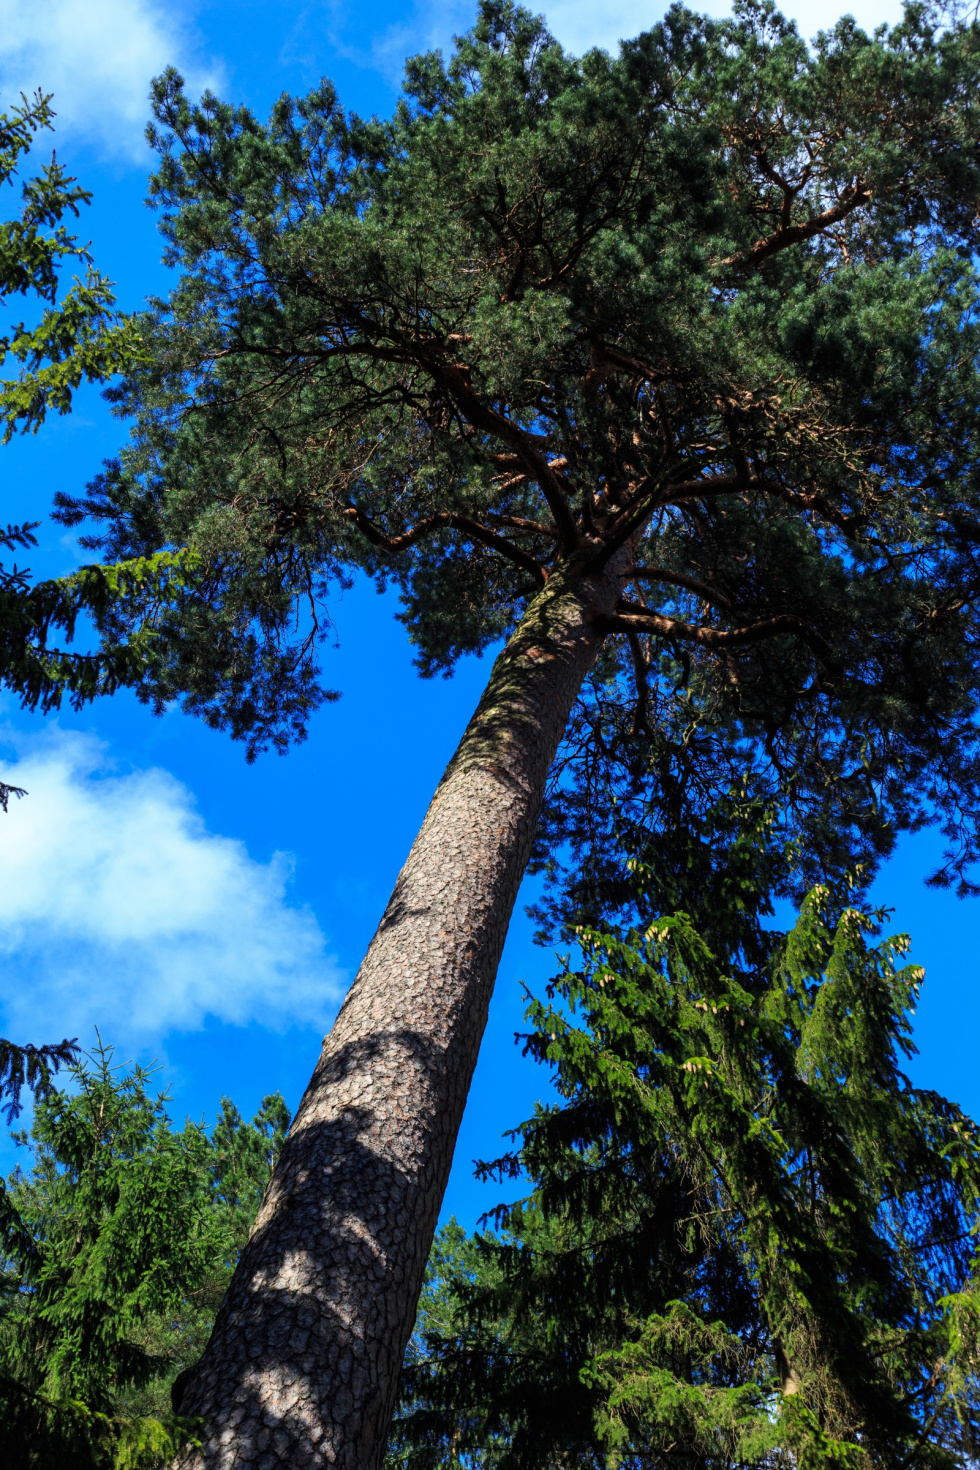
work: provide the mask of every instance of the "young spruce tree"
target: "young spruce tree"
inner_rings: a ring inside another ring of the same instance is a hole
[[[135,426],[129,447],[64,519],[102,518],[97,545],[119,558],[190,545],[203,570],[159,615],[145,698],[185,704],[250,742],[284,747],[319,701],[315,632],[329,586],[360,572],[398,586],[423,673],[504,640],[484,695],[441,782],[369,951],[329,1037],[183,1409],[209,1424],[198,1465],[377,1468],[500,952],[565,724],[590,669],[631,700],[633,727],[656,745],[660,710],[753,753],[776,780],[795,770],[798,791],[836,802],[840,831],[874,847],[931,812],[947,821],[960,867],[975,854],[978,783],[975,706],[980,527],[977,251],[980,189],[980,29],[913,5],[902,25],[869,38],[847,19],[809,48],[767,2],[740,5],[733,20],[709,21],[679,8],[613,57],[568,57],[528,12],[487,0],[472,34],[408,65],[405,99],[388,122],[345,115],[330,85],[277,104],[267,125],[209,95],[192,107],[173,72],[155,86],[159,168],[151,185],[179,285],[140,326],[149,358],[114,395]]]

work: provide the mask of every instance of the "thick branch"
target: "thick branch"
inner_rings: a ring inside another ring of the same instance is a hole
[[[656,496],[655,507],[676,504],[686,500],[743,492],[752,489],[768,490],[773,488],[769,483],[756,477],[734,474],[735,475],[715,476],[674,482],[668,485]]]
[[[613,346],[595,339],[590,345],[590,365],[584,384],[586,392],[594,391],[603,377],[603,371],[626,372],[635,380],[640,379],[651,382],[661,382],[667,375],[639,359],[628,354]]]
[[[743,269],[753,269],[778,252],[811,238],[844,219],[852,212],[870,201],[873,192],[863,182],[859,181],[846,191],[840,202],[800,225],[782,227],[769,237],[759,240],[746,256],[731,256],[719,262],[720,266],[733,266]]]
[[[594,555],[589,565],[602,566],[610,555],[626,544],[633,535],[653,513],[664,506],[713,495],[736,493],[741,490],[758,488],[767,489],[772,488],[762,481],[741,474],[675,482],[659,492],[648,494],[649,479],[642,482],[604,536],[601,548]]]
[[[635,604],[620,601],[615,612],[598,620],[598,627],[605,633],[647,634],[678,641],[695,643],[710,649],[723,648],[757,643],[782,634],[793,633],[804,641],[824,660],[830,659],[830,650],[825,640],[801,619],[789,614],[780,614],[732,629],[719,629],[667,617]]]
[[[554,526],[549,526],[537,521],[521,517],[499,514],[492,512],[495,518],[501,525],[524,531],[553,540],[557,538]]]
[[[371,543],[391,554],[398,554],[439,529],[449,527],[460,531],[505,556],[532,575],[539,586],[544,586],[549,572],[539,561],[505,538],[467,516],[449,512],[435,513],[420,520],[414,527],[398,536],[389,537],[356,507],[350,506],[343,513]]]
[[[318,348],[317,355],[320,359],[362,357],[370,360],[421,368],[440,387],[452,396],[461,412],[473,427],[489,433],[511,448],[517,461],[539,485],[554,519],[562,549],[569,553],[577,547],[579,539],[576,523],[565,494],[562,475],[556,471],[562,460],[550,464],[546,454],[535,446],[547,444],[547,437],[528,431],[513,423],[502,413],[488,406],[471,386],[469,368],[462,364],[439,361],[430,348],[420,348],[414,345],[391,345],[357,339]],[[260,355],[282,356],[280,352],[249,344],[244,350]],[[370,324],[362,323],[365,333]]]
[[[427,364],[427,368],[435,380],[449,391],[470,423],[508,444],[527,471],[538,483],[554,519],[563,551],[570,552],[577,546],[579,538],[575,520],[565,495],[563,478],[549,462],[545,454],[536,448],[531,436],[501,413],[489,407],[471,387],[468,372],[462,367]]]
[[[705,602],[727,609],[731,608],[731,601],[725,594],[692,576],[660,567],[632,567],[624,574],[626,579],[651,580],[680,587],[702,598]]]
[[[778,497],[795,508],[804,511],[815,511],[849,537],[854,534],[858,520],[856,516],[849,516],[831,506],[823,495],[813,492],[796,491],[774,481],[752,476],[732,475],[678,482],[667,487],[654,503],[654,510],[663,505],[675,505],[691,500],[755,490]]]

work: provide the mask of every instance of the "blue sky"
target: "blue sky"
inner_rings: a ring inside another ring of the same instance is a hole
[[[295,1106],[344,989],[352,978],[441,772],[466,722],[488,671],[485,661],[467,660],[450,681],[422,681],[416,675],[394,601],[359,585],[331,606],[337,638],[324,649],[324,678],[344,697],[315,716],[306,745],[247,767],[240,748],[174,710],[158,720],[125,695],[82,712],[41,719],[0,700],[1,773],[31,792],[0,821],[0,1034],[35,1040],[100,1033],[127,1057],[158,1060],[177,1116],[212,1117],[224,1092],[249,1113],[275,1087]],[[404,55],[446,42],[473,19],[471,5],[370,0],[301,4],[261,0],[160,3],[156,0],[0,0],[0,89],[5,99],[39,85],[55,94],[58,155],[96,196],[80,225],[128,309],[166,286],[154,216],[142,206],[149,158],[142,136],[149,78],[174,61],[195,89],[207,85],[263,114],[282,90],[301,91],[328,74],[349,106],[368,113],[392,108]],[[980,1086],[973,1061],[980,1018],[975,904],[924,889],[922,879],[939,846],[928,832],[906,843],[876,885],[876,898],[895,907],[894,927],[912,932],[914,958],[927,967],[913,1076],[980,1114]],[[471,1160],[497,1154],[502,1132],[526,1116],[548,1080],[512,1043],[523,1011],[521,983],[540,988],[554,970],[554,957],[531,944],[531,926],[519,905],[510,935],[445,1207],[468,1225],[497,1198],[497,1187],[474,1184]],[[50,422],[36,437],[1,449],[5,521],[45,516],[55,489],[78,492],[119,444],[120,431],[95,392],[82,392],[72,418]],[[575,50],[635,34],[661,12],[645,4],[560,0],[545,11],[558,38]],[[32,568],[41,573],[66,572],[79,560],[72,536],[46,522]],[[788,8],[808,34],[837,18],[837,7],[809,0]],[[867,26],[896,17],[895,5],[867,0],[853,12]],[[0,1168],[11,1161],[10,1146],[0,1142]]]

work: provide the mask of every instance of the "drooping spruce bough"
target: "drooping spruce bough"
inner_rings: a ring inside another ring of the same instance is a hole
[[[658,711],[669,708],[682,729],[708,729],[810,792],[837,792],[842,822],[879,840],[935,810],[954,835],[954,867],[973,856],[978,777],[974,736],[978,513],[977,239],[980,31],[913,9],[902,26],[871,40],[846,21],[811,50],[765,6],[716,23],[678,9],[620,54],[568,58],[526,12],[488,3],[447,64],[431,55],[408,64],[406,99],[389,122],[345,116],[330,86],[276,105],[268,126],[210,97],[192,108],[173,73],[156,86],[158,169],[151,186],[180,283],[140,328],[153,356],[115,395],[135,424],[129,447],[64,518],[102,517],[100,547],[117,557],[191,544],[206,570],[160,614],[147,700],[176,698],[251,743],[285,745],[318,701],[315,630],[330,583],[358,571],[399,586],[424,673],[505,639],[482,700],[440,785],[363,965],[325,1046],[206,1353],[179,1406],[210,1423],[202,1464],[376,1467],[508,920],[531,849],[548,774],[585,675],[599,667],[609,689],[632,688],[632,723],[656,736]]]
[[[140,354],[137,324],[117,311],[111,282],[93,267],[90,249],[65,224],[93,197],[58,163],[55,154],[35,175],[18,181],[23,162],[40,136],[55,126],[51,97],[39,93],[0,114],[0,197],[16,203],[11,216],[0,220],[0,308],[19,312],[27,302],[38,317],[32,325],[8,317],[0,328],[0,370],[16,370],[15,378],[0,378],[0,443],[7,444],[16,433],[35,433],[50,414],[71,412],[74,393],[82,383],[104,383]],[[0,682],[27,708],[50,712],[67,696],[75,707],[140,680],[151,654],[146,620],[133,616],[138,602],[151,607],[160,585],[183,575],[171,555],[112,567],[83,567],[70,576],[33,583],[25,568],[0,564]],[[130,623],[122,645],[107,639],[100,651],[69,650],[78,622],[88,619],[102,632],[106,605],[120,595],[126,598]],[[35,546],[37,522],[0,526],[0,553],[18,554]],[[20,790],[0,780],[0,808]],[[72,265],[82,270],[65,289],[64,270]]]

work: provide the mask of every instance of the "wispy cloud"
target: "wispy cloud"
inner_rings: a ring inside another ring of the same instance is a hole
[[[288,902],[290,861],[278,854],[268,864],[254,861],[240,842],[207,831],[188,790],[169,773],[155,768],[119,775],[106,768],[104,749],[95,739],[51,730],[25,745],[0,767],[3,778],[29,790],[0,820],[0,954],[4,970],[2,1035],[44,1041],[63,1034],[91,1037],[93,1024],[122,1045],[153,1041],[171,1031],[198,1028],[208,1016],[236,1025],[254,1021],[277,1028],[296,1022],[325,1025],[336,1008],[344,982],[313,914]]]
[[[128,161],[145,161],[146,147],[141,134],[149,115],[148,96],[150,80],[171,62],[185,68],[193,93],[218,80],[214,70],[196,62],[194,37],[178,5],[152,0],[0,0],[0,90],[3,106],[15,100],[21,90],[31,95],[38,87],[54,96],[58,133],[97,146],[102,153]]]

